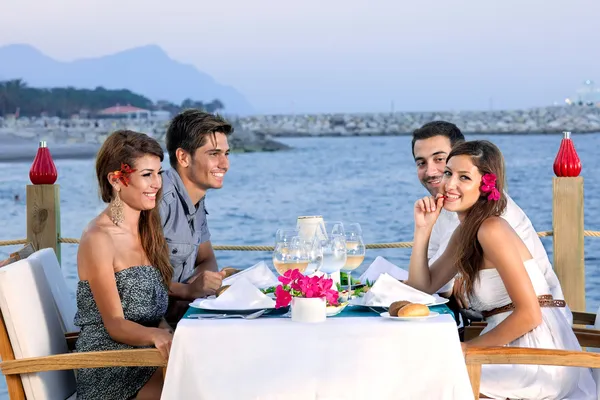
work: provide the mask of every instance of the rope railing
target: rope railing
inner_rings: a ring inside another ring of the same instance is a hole
[[[213,245],[214,250],[227,251],[274,251],[274,246],[258,245]],[[366,249],[378,249],[401,248],[410,248],[413,246],[413,242],[392,242],[390,243],[380,243],[366,244]],[[0,246],[5,246],[26,244],[29,242],[25,239],[19,239],[13,240],[0,241]],[[79,243],[79,239],[71,238],[58,238],[58,243],[77,244]],[[585,237],[595,237],[600,238],[600,231],[594,231],[586,230],[583,232]],[[553,236],[553,231],[540,231],[542,232],[537,232],[539,237],[546,237]]]

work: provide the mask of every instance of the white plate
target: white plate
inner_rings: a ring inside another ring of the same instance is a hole
[[[328,317],[337,315],[338,314],[344,310],[348,305],[348,302],[344,303],[343,303],[337,306],[328,306],[326,309],[326,314]]]
[[[380,314],[381,317],[394,320],[406,321],[423,320],[429,319],[437,317],[440,314],[436,312],[429,312],[431,313],[427,316],[409,317],[408,316],[404,317],[394,317],[390,316],[389,312],[384,312]]]
[[[386,309],[390,307],[388,305],[388,307],[377,305],[379,306],[373,306],[365,305],[364,302],[364,298],[362,297],[355,298],[357,297],[353,298],[349,301],[349,305],[356,306],[367,307],[384,308]],[[445,304],[449,302],[449,299],[442,297],[437,294],[434,294],[433,297],[435,298],[435,302],[426,304],[423,305],[430,306],[434,306],[441,305]]]
[[[431,304],[425,304],[428,306],[435,306],[445,304],[449,302],[449,298],[445,298],[436,293],[437,294],[433,294],[433,296],[435,299],[436,300],[435,303]]]
[[[189,304],[190,307],[206,310],[214,311],[235,312],[251,312],[260,310],[264,310],[275,309],[275,305],[265,307],[258,304],[253,304],[245,306],[241,306],[233,307],[224,305],[214,304],[214,299],[206,299],[199,302],[194,302]]]

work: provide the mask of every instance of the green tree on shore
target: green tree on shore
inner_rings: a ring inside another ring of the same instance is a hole
[[[211,113],[224,108],[223,104],[217,99],[205,104],[201,102],[187,99],[179,105],[166,101],[160,101],[155,104],[146,97],[126,89],[111,90],[100,87],[93,89],[80,89],[72,87],[44,88],[37,88],[29,87],[21,78],[7,81],[0,81],[0,117],[18,112],[20,116],[34,116],[38,117],[43,115],[67,118],[75,114],[80,114],[93,117],[101,110],[118,104],[123,105],[129,105],[149,110],[164,110],[176,113],[190,105],[194,108],[201,108]]]

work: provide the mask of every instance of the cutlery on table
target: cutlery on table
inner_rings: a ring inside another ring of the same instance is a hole
[[[264,314],[266,310],[260,310],[258,311],[247,315],[237,314],[193,314],[189,315],[189,318],[196,319],[220,319],[235,318],[250,319],[255,319]]]

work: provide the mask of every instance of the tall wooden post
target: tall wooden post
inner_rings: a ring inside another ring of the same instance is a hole
[[[27,240],[33,243],[36,250],[47,248],[53,248],[59,261],[61,260],[60,253],[60,244],[57,242],[60,235],[60,208],[59,185],[55,184],[43,184],[39,185],[27,185],[26,192],[27,214]]]
[[[584,202],[583,177],[553,177],[553,240],[554,268],[562,287],[566,302],[573,311],[586,312],[584,249]]]

